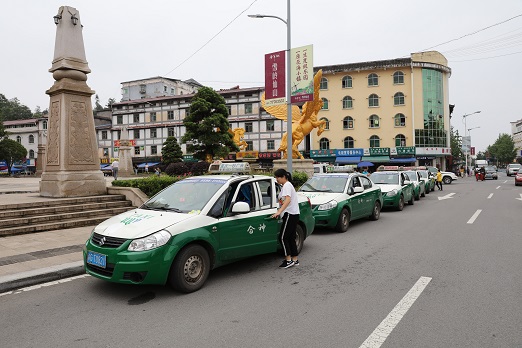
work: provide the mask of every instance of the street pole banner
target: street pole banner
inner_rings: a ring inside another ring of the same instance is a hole
[[[286,92],[285,51],[278,52],[270,53],[265,55],[265,104],[268,106],[281,105],[286,104],[285,92]]]
[[[462,151],[468,152],[470,151],[471,141],[471,136],[463,136],[462,139],[462,148],[461,146]]]
[[[291,65],[291,73],[290,77],[291,85],[291,103],[297,103],[309,101],[313,101],[314,89],[313,66],[313,45],[309,45],[291,49],[290,53]]]

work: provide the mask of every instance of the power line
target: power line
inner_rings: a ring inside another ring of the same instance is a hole
[[[187,58],[174,68],[168,72],[168,73],[164,75],[167,76],[178,68],[190,59],[200,51],[207,45],[230,25],[253,5],[258,0],[254,0],[246,9],[241,12],[226,25],[218,32],[213,36],[204,44]]]
[[[483,60],[495,58],[500,57],[513,55],[522,53],[522,51],[520,51],[516,52],[507,54],[494,56],[481,58],[474,59],[464,60],[457,61],[451,60],[452,63],[459,62],[475,61],[479,60]]]

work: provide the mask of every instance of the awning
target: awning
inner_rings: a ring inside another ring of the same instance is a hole
[[[137,166],[139,168],[143,168],[147,165],[145,164],[148,164],[149,167],[151,167],[159,164],[159,162],[148,162],[148,163],[142,163]]]
[[[389,162],[392,163],[412,163],[416,162],[416,158],[412,157],[413,158],[391,158]]]
[[[390,157],[388,156],[364,156],[360,159],[363,161],[366,161],[376,163],[386,163],[390,162]]]
[[[335,162],[341,164],[356,164],[360,162],[361,161],[361,157],[357,156],[341,156],[335,158]]]

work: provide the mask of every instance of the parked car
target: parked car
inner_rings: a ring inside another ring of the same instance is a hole
[[[521,167],[521,164],[517,163],[510,163],[512,164],[508,164],[506,168],[506,172],[507,176],[516,175],[519,171]]]
[[[334,173],[330,174],[316,174],[301,186],[299,192],[307,196],[311,200],[313,214],[316,226],[334,228],[339,232],[344,232],[348,230],[350,221],[363,218],[370,218],[370,220],[378,220],[380,216],[380,212],[383,205],[383,200],[381,190],[377,185],[373,184],[367,176],[357,173]]]
[[[275,252],[281,247],[279,235],[281,219],[270,218],[278,208],[277,195],[279,187],[273,177],[258,175],[207,175],[188,178],[174,183],[144,203],[141,207],[111,218],[95,227],[83,250],[84,266],[88,274],[107,281],[128,284],[169,284],[180,292],[194,292],[203,286],[211,269],[255,255]],[[296,239],[298,250],[302,248],[305,240],[313,231],[315,223],[309,199],[298,193],[300,214]]]
[[[421,180],[421,176],[418,172],[413,170],[409,171],[411,170],[403,172],[408,176],[410,182],[412,182],[414,186],[414,196],[415,200],[420,200],[420,197],[425,197],[425,185],[424,181]]]
[[[421,177],[421,180],[423,180],[425,184],[425,193],[428,194],[432,191],[434,191],[435,185],[435,176],[426,169],[427,170],[418,170],[419,173]]]
[[[370,177],[371,181],[380,187],[383,195],[383,207],[392,207],[397,210],[402,211],[406,202],[412,206],[414,203],[413,183],[409,181],[409,179],[404,172],[392,171],[378,171],[371,174]]]

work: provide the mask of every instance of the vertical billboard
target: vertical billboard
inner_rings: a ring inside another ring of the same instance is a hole
[[[285,91],[286,91],[285,68],[285,51],[278,52],[270,53],[265,55],[265,104],[270,106],[286,104]]]
[[[309,45],[291,49],[290,53],[291,67],[290,77],[291,85],[291,103],[297,103],[311,101],[313,100],[314,89],[313,68],[313,45]]]

